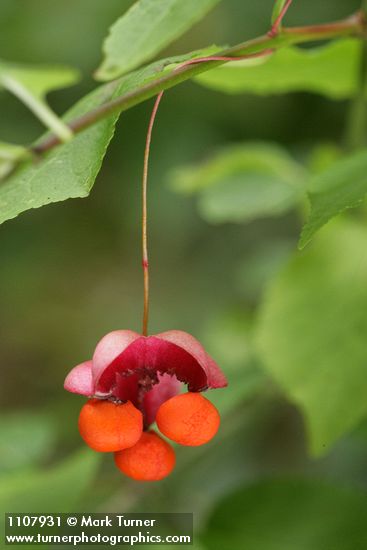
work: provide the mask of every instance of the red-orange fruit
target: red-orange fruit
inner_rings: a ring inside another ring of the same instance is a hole
[[[207,399],[199,393],[188,392],[171,398],[163,403],[158,410],[156,420],[159,430],[168,438],[182,445],[189,446],[197,446],[202,445],[208,442],[214,437],[218,430],[220,423],[220,416],[215,406]]]
[[[169,476],[175,465],[175,453],[172,446],[151,430],[150,432],[143,432],[141,438],[136,445],[128,449],[115,453],[115,462],[117,467],[126,475],[134,480],[143,481],[157,481]]]
[[[80,434],[89,447],[97,451],[102,452],[113,452],[132,447],[140,439],[143,428],[143,417],[141,412],[130,402],[119,404],[105,400],[91,399],[82,407],[79,417],[78,425]]]

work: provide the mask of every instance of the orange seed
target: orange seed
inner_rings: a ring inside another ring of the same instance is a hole
[[[157,481],[162,479],[169,475],[173,469],[175,464],[175,453],[170,444],[165,441],[153,431],[143,433],[139,441],[133,447],[115,453],[115,462],[117,467],[126,475],[134,480],[143,481]]]
[[[178,395],[164,402],[160,407],[157,413],[156,420],[159,430],[168,438],[182,445],[189,446],[198,446],[207,443],[214,437],[218,430],[220,422],[220,416],[215,406],[207,399],[199,393],[188,392],[183,394]]]
[[[141,436],[143,427],[143,420],[142,413],[129,401],[120,405],[106,400],[90,399],[82,408],[79,417],[78,425],[80,434],[89,447],[97,451],[102,452],[113,452],[131,447],[138,441]]]

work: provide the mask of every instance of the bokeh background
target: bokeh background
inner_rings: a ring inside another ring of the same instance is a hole
[[[363,426],[338,442],[325,456],[314,460],[308,455],[303,418],[258,364],[247,341],[267,282],[295,248],[304,215],[303,211],[245,224],[210,225],[199,216],[195,198],[178,195],[170,186],[170,175],[177,166],[203,159],[225,144],[257,139],[282,143],[299,159],[316,142],[342,141],[349,104],[303,93],[261,98],[250,95],[226,96],[188,82],[166,93],[155,128],[149,186],[151,277],[151,333],[177,328],[196,334],[227,373],[232,385],[212,396],[222,411],[222,426],[218,437],[203,449],[179,449],[176,472],[160,484],[139,484],[125,479],[115,470],[111,456],[97,456],[83,446],[77,431],[77,416],[84,399],[63,392],[63,380],[70,367],[90,357],[97,340],[109,331],[118,328],[140,329],[142,306],[142,285],[140,255],[140,181],[146,128],[152,105],[150,101],[123,114],[93,191],[88,199],[72,200],[28,212],[0,227],[0,360],[1,368],[0,473],[0,501],[5,511],[91,511],[112,512],[145,511],[194,511],[196,531],[206,536],[194,547],[217,548],[209,539],[217,521],[210,516],[219,505],[236,521],[237,529],[223,519],[222,549],[236,548],[245,540],[247,550],[338,549],[345,534],[331,527],[329,511],[340,495],[331,498],[328,486],[337,483],[347,495],[351,487],[362,492],[367,486],[367,438]],[[0,57],[13,61],[64,63],[80,68],[84,77],[81,85],[49,95],[52,106],[59,114],[95,85],[90,75],[100,62],[101,43],[110,24],[132,3],[124,0],[0,0]],[[267,31],[273,0],[225,0],[205,19],[164,53],[177,54],[212,44],[232,44]],[[0,96],[0,140],[26,144],[39,136],[43,128],[19,102],[3,92]],[[358,1],[299,0],[288,15],[289,24],[304,24],[342,18],[360,6]],[[318,546],[312,537],[324,529],[334,537],[334,546]],[[278,546],[277,531],[284,520],[290,544]],[[304,480],[313,480],[323,496],[310,492]],[[285,492],[276,485],[280,479],[293,480]],[[313,503],[324,498],[322,511],[315,516]],[[340,525],[353,508],[352,498],[340,520]],[[245,538],[246,517],[250,518],[251,538]],[[354,529],[355,545],[345,547],[359,549],[359,535]]]

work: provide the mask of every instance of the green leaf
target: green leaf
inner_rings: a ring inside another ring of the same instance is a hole
[[[367,353],[366,341],[367,325],[367,257],[365,253],[367,238],[367,228],[339,219],[323,231],[313,245],[303,253],[298,253],[285,270],[276,278],[268,289],[260,313],[256,341],[260,358],[265,368],[281,386],[291,400],[300,406],[305,416],[311,451],[315,455],[322,454],[343,435],[354,427],[367,413],[367,379],[366,375]]]
[[[63,141],[69,140],[72,136],[71,131],[49,107],[45,100],[46,94],[51,91],[73,85],[79,80],[79,73],[74,69],[67,67],[36,67],[0,61],[0,89],[5,89],[17,97],[52,131]]]
[[[12,176],[0,185],[0,223],[15,217],[23,211],[70,198],[83,197],[88,195],[98,173],[109,142],[113,135],[117,115],[104,120],[78,135],[70,142],[55,149],[45,160],[33,165],[29,164],[23,166]],[[67,120],[85,113],[102,102],[104,97],[110,97],[110,93],[106,94],[106,90],[100,89],[81,100],[75,107],[70,110],[65,120]]]
[[[277,19],[280,15],[287,1],[288,0],[275,0],[275,2],[272,13],[271,22],[273,25]]]
[[[0,490],[0,510],[11,512],[28,512],[39,513],[48,511],[57,512],[67,512],[72,511],[93,479],[100,460],[100,455],[89,450],[84,449],[49,470],[23,472],[7,476],[1,483]]]
[[[29,164],[22,167],[11,177],[0,185],[0,223],[15,217],[20,213],[32,208],[37,208],[47,204],[72,198],[88,196],[99,171],[108,146],[113,136],[115,125],[119,115],[114,114],[75,136],[72,141],[55,149],[43,160],[33,165]],[[133,91],[143,86],[158,75],[162,75],[173,70],[175,64],[195,57],[204,55],[213,50],[213,46],[205,50],[196,51],[182,56],[172,57],[156,62],[141,70],[132,73],[118,81],[100,87],[82,99],[65,115],[64,120],[68,121],[76,117],[81,116],[101,104],[122,94]]]
[[[309,218],[302,231],[299,246],[302,249],[311,240],[315,233],[331,219],[335,216],[347,209],[355,207],[362,203],[367,193],[367,151],[363,150],[348,157],[340,160],[332,164],[331,167],[312,178],[308,186],[308,194],[311,205],[311,210]]]
[[[324,46],[311,49],[303,49],[295,47],[283,48],[271,55],[250,60],[231,62],[197,76],[196,81],[205,86],[222,92],[234,94],[247,92],[260,95],[279,94],[297,91],[303,91],[317,93],[333,99],[343,99],[352,97],[357,90],[358,78],[358,70],[361,54],[361,42],[355,39],[343,39]]]
[[[55,440],[54,434],[55,432],[53,422],[45,415],[28,412],[4,415],[0,420],[0,474],[8,473],[11,471],[31,466],[49,455],[53,448]]]
[[[199,166],[190,166],[176,171],[172,176],[172,187],[178,191],[185,192],[201,191],[199,201],[199,208],[202,215],[206,220],[213,223],[232,222],[247,222],[259,217],[280,215],[296,205],[303,197],[303,170],[282,148],[272,144],[260,143],[248,143],[242,145],[230,146],[218,152],[215,156]]]
[[[138,0],[111,28],[103,46],[104,60],[96,73],[96,79],[105,81],[114,79],[144,63],[185,32],[195,23],[205,16],[208,11],[220,1],[218,0],[161,0]]]
[[[365,527],[365,510],[367,502],[365,493],[359,490],[349,489],[310,480],[270,480],[243,488],[228,496],[217,505],[209,520],[206,530],[200,538],[208,550],[221,550],[225,548],[244,548],[252,550],[361,550],[367,546],[367,531]]]

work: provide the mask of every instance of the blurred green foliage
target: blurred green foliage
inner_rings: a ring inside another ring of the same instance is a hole
[[[224,548],[228,543],[233,547],[266,548],[270,550],[276,550],[280,548],[296,548],[300,550],[334,548],[343,548],[353,550],[361,549],[367,544],[367,533],[364,527],[364,512],[366,498],[363,492],[340,489],[320,483],[307,481],[292,480],[290,481],[263,482],[237,492],[216,508],[204,538],[207,547],[214,550]],[[243,514],[246,518],[246,522],[243,521]]]
[[[233,94],[248,92],[263,95],[286,93],[294,91],[309,91],[321,94],[332,99],[345,99],[354,95],[358,86],[358,68],[361,56],[361,48],[360,41],[355,39],[343,39],[312,49],[301,49],[297,47],[284,48],[270,55],[256,59],[233,62],[198,76],[196,80],[207,87]]]
[[[172,175],[173,188],[185,193],[190,192],[200,192],[199,209],[203,218],[209,222],[215,223],[232,222],[249,222],[261,217],[273,216],[283,214],[297,206],[305,196],[304,178],[305,174],[301,166],[296,163],[284,149],[273,144],[259,142],[227,147],[224,151],[220,151],[203,165],[183,168]]]
[[[98,338],[117,327],[139,330],[142,305],[140,262],[140,182],[144,141],[152,103],[143,104],[123,114],[90,198],[50,205],[40,210],[31,210],[1,226],[0,309],[3,419],[0,423],[0,500],[3,511],[158,511],[194,511],[199,538],[194,548],[231,550],[242,544],[250,550],[328,548],[357,550],[365,546],[366,532],[362,514],[367,483],[367,444],[365,422],[364,375],[367,362],[365,292],[366,209],[350,210],[316,237],[310,248],[298,253],[296,243],[306,215],[304,195],[276,218],[260,208],[261,215],[225,215],[211,226],[196,209],[196,198],[173,192],[173,174],[187,166],[195,170],[212,163],[216,150],[235,151],[251,142],[274,143],[304,175],[335,169],[334,161],[345,153],[345,135],[351,103],[303,91],[259,97],[245,93],[230,96],[187,82],[166,94],[156,124],[152,149],[149,199],[152,290],[152,333],[176,327],[196,334],[220,363],[230,382],[229,388],[209,395],[222,411],[222,426],[217,438],[202,449],[177,449],[178,465],[171,477],[159,484],[140,485],[119,476],[110,457],[101,457],[81,448],[76,419],[83,400],[62,391],[63,380],[70,367],[90,357]],[[85,78],[75,87],[49,95],[49,104],[59,115],[94,88],[90,76],[101,61],[101,45],[108,28],[132,2],[117,0],[29,0],[22,2],[3,0],[0,7],[1,58],[18,63],[68,64],[80,70]],[[222,3],[163,54],[173,56],[212,44],[234,43],[267,31],[274,2],[229,0]],[[74,166],[61,164],[67,144],[32,169],[47,198],[56,189],[68,195],[76,177],[77,197],[86,195],[113,131],[113,119],[104,123],[104,142],[90,141],[93,129],[81,136]],[[24,145],[39,137],[43,126],[12,96],[0,93],[0,141]],[[359,1],[295,2],[286,23],[299,25],[342,18],[359,8]],[[40,177],[48,163],[55,171],[51,183]],[[208,194],[218,185],[231,197],[225,178],[207,187]],[[364,177],[351,177],[363,198]],[[337,194],[345,182],[331,176]],[[8,206],[20,210],[16,193]],[[324,456],[310,458],[309,441],[313,450]],[[18,190],[34,185],[20,180]],[[306,439],[305,418],[312,438]]]
[[[365,282],[367,275],[367,255],[363,250],[367,237],[366,228],[358,224],[337,221],[328,226],[304,254],[298,256],[272,281],[260,312],[259,326],[256,338],[267,367],[276,380],[284,387],[291,398],[305,409],[311,440],[311,448],[316,455],[321,454],[338,438],[356,424],[367,414],[365,364],[365,334],[367,330],[367,290]]]
[[[55,424],[52,419],[42,414],[32,413],[27,411],[10,414],[4,414],[0,421],[0,430],[2,437],[0,448],[0,466],[2,475],[7,474],[9,472],[34,465],[49,457],[55,444],[56,436]]]

